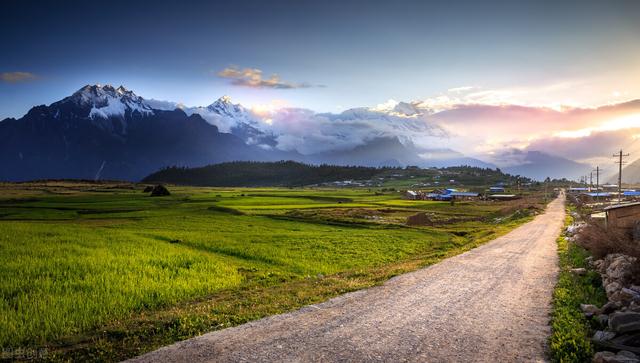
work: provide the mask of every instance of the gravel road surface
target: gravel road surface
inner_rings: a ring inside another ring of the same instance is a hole
[[[546,341],[551,331],[548,325],[552,293],[557,277],[556,239],[562,227],[564,218],[564,195],[549,204],[545,213],[513,231],[482,246],[424,269],[396,277],[381,286],[346,294],[320,304],[309,306],[294,312],[270,317],[236,327],[210,333],[165,347],[132,360],[138,362],[351,362],[398,362],[403,361],[426,362],[532,362],[545,361]]]

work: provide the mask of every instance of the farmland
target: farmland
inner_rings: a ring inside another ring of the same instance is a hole
[[[401,200],[399,193],[359,189],[169,187],[173,195],[153,198],[142,192],[143,185],[109,183],[46,182],[0,185],[0,347],[46,347],[50,359],[116,360],[129,357],[170,342],[325,300],[338,294],[378,284],[399,273],[413,270],[469,249],[506,232],[531,218],[531,214],[542,207],[535,195],[525,200],[506,202],[442,202]],[[431,224],[407,227],[405,218],[418,212],[428,213]]]

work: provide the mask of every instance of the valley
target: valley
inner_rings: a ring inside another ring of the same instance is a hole
[[[169,186],[171,196],[154,198],[143,192],[144,185],[110,182],[51,181],[0,184],[0,291],[2,295],[0,345],[47,349],[50,359],[115,360],[131,357],[175,341],[319,302],[346,292],[380,284],[395,275],[418,269],[482,244],[531,219],[542,204],[542,195],[533,189],[525,199],[514,201],[461,201],[453,205],[447,202],[403,200],[400,192],[356,188],[218,188]],[[424,211],[439,223],[409,227],[405,223],[408,216]]]

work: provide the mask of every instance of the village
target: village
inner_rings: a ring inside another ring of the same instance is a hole
[[[571,187],[567,189],[568,198],[575,204],[581,206],[582,209],[589,211],[589,217],[590,221],[602,227],[606,230],[613,230],[633,235],[635,240],[639,238],[640,226],[637,222],[640,218],[640,191],[633,189],[625,189],[621,188],[616,184],[606,184],[600,187]]]
[[[505,185],[497,185],[490,187],[483,193],[460,190],[456,188],[438,188],[426,191],[422,190],[407,190],[404,195],[405,199],[410,200],[448,201],[453,202],[457,200],[512,200],[520,198],[518,195],[505,193]]]

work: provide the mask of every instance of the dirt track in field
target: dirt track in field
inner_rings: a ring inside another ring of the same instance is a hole
[[[548,325],[552,292],[557,276],[556,240],[564,220],[564,196],[550,203],[545,213],[534,220],[482,246],[424,269],[396,277],[381,286],[346,294],[320,304],[309,306],[294,312],[270,317],[236,327],[210,333],[154,351],[132,360],[138,362],[265,362],[405,361],[428,362],[516,362],[545,361],[546,343],[550,330]]]

